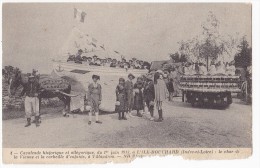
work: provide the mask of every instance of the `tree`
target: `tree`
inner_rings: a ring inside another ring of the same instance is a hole
[[[9,65],[10,66],[5,66],[3,70],[2,68],[2,74],[5,80],[8,81],[9,81],[9,80],[12,76],[13,75],[19,72],[21,72],[19,68],[16,67],[15,69],[14,67]]]
[[[182,62],[187,62],[187,60],[186,55],[182,54],[181,55],[179,61]]]
[[[206,20],[201,24],[202,32],[196,36],[189,40],[179,42],[179,51],[181,54],[186,56],[187,61],[192,62],[199,62],[203,63],[207,65],[207,69],[209,67],[209,63],[213,61],[213,62],[217,63],[218,62],[228,63],[234,60],[235,55],[237,52],[237,45],[239,41],[239,38],[237,33],[235,37],[230,35],[222,36],[219,32],[220,23],[219,21],[213,13],[214,12],[209,12],[209,13]]]
[[[238,52],[235,57],[235,66],[237,67],[241,67],[246,68],[246,67],[251,65],[252,63],[252,49],[249,45],[247,41],[245,35],[241,40],[240,44],[236,47],[238,47]]]
[[[180,56],[178,52],[173,53],[175,54],[170,54],[170,58],[174,61],[172,62],[180,62]]]

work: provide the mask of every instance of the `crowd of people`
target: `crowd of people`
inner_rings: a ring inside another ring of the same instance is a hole
[[[133,117],[132,111],[136,110],[136,116],[142,117],[145,107],[147,108],[150,114],[150,121],[163,122],[163,112],[162,105],[164,101],[166,101],[171,92],[165,80],[165,75],[163,71],[159,70],[154,73],[149,73],[149,74],[137,77],[136,82],[134,82],[135,76],[130,73],[127,80],[123,78],[119,78],[118,84],[115,88],[115,93],[116,99],[115,106],[115,110],[118,114],[118,120],[127,120],[127,118]],[[32,122],[35,122],[37,127],[40,126],[39,99],[38,97],[40,93],[40,86],[39,82],[34,74],[30,74],[27,82],[21,94],[21,96],[25,94],[25,110],[27,121],[25,127],[31,126],[31,118],[34,114],[36,119]],[[99,107],[102,102],[102,88],[100,84],[99,85],[100,76],[96,75],[92,75],[92,82],[88,86],[88,90],[84,99],[84,103],[85,109],[88,113],[89,120],[87,124],[92,125],[92,115],[95,114],[95,123],[102,124],[102,123],[99,119]],[[154,116],[154,112],[155,106],[158,112],[159,118],[155,120]]]
[[[133,81],[135,77],[134,75],[130,73],[127,80],[123,78],[119,78],[118,84],[115,89],[116,94],[115,110],[118,114],[118,120],[127,120],[127,118],[133,117],[132,112],[134,109],[136,112],[136,116],[142,117],[142,112],[145,108],[145,105],[150,113],[150,121],[163,122],[163,115],[162,104],[167,98],[169,94],[166,84],[164,80],[163,72],[159,71],[154,74],[150,74],[143,76],[137,77],[135,84]],[[102,100],[102,90],[101,85],[97,82],[100,80],[100,76],[96,75],[92,76],[93,81],[88,87],[88,92],[85,101],[86,110],[89,111],[89,119],[88,124],[90,125],[92,122],[92,115],[95,114],[96,120],[95,122],[101,124],[102,122],[98,120],[99,112],[99,106]],[[155,120],[154,115],[154,107],[156,107],[158,112],[159,118]]]
[[[113,67],[117,68],[134,69],[149,69],[150,67],[150,63],[147,62],[142,60],[138,60],[135,58],[133,58],[127,61],[125,58],[121,58],[120,60],[110,58],[106,58],[102,59],[95,55],[91,57],[83,56],[83,50],[80,49],[76,55],[69,55],[69,57],[67,60],[67,62],[74,62],[78,64],[81,64],[95,66]]]
[[[186,63],[184,67],[184,74],[187,75],[192,75],[197,74],[206,75],[210,74],[209,75],[223,74],[230,75],[235,75],[236,68],[235,67],[235,63],[234,61],[230,62],[222,63],[224,62],[219,61],[216,63],[212,61],[209,66],[207,71],[207,69],[206,64],[202,63]]]

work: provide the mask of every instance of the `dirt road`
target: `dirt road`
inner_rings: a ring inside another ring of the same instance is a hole
[[[24,127],[25,122],[24,118],[5,120],[3,122],[3,147],[21,148],[46,148],[57,148],[68,147],[80,148],[84,147],[101,148],[121,148],[125,147],[136,148],[141,147],[145,148],[168,147],[219,147],[251,147],[251,106],[242,104],[239,100],[234,100],[234,102],[228,109],[224,110],[192,108],[190,104],[182,103],[178,97],[174,102],[167,102],[164,106],[164,121],[160,123],[153,122],[148,120],[148,113],[143,118],[135,117],[125,121],[119,121],[116,114],[101,115],[100,118],[103,124],[92,124],[90,127],[87,122],[87,115],[76,115],[66,118],[48,113],[42,117],[42,124],[37,129],[34,124],[27,128]],[[157,111],[155,113],[157,118]]]

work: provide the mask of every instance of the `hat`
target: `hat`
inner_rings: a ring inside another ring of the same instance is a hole
[[[155,72],[163,74],[164,72],[162,70],[158,70]]]
[[[100,80],[100,76],[96,75],[92,75],[92,79],[96,78],[96,79]]]
[[[83,50],[81,49],[79,49],[78,52],[83,52]]]
[[[128,76],[128,79],[131,75],[134,80],[135,77],[131,72]]]

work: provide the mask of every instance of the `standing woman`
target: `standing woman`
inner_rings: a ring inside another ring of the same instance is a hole
[[[168,92],[164,79],[163,81],[163,74],[158,72],[156,72],[154,76],[154,82],[155,96],[155,100],[159,116],[160,117],[156,120],[154,121],[158,122],[162,122],[163,118],[162,106],[163,100],[164,102],[167,98]]]
[[[91,109],[89,113],[89,120],[88,124],[90,125],[92,121],[92,113],[95,113],[96,121],[96,123],[101,124],[103,123],[98,119],[99,113],[99,105],[101,104],[102,96],[101,86],[98,82],[99,79],[100,81],[100,76],[96,75],[92,75],[93,83],[89,84],[88,89],[87,99],[88,101],[88,105],[91,106]]]

